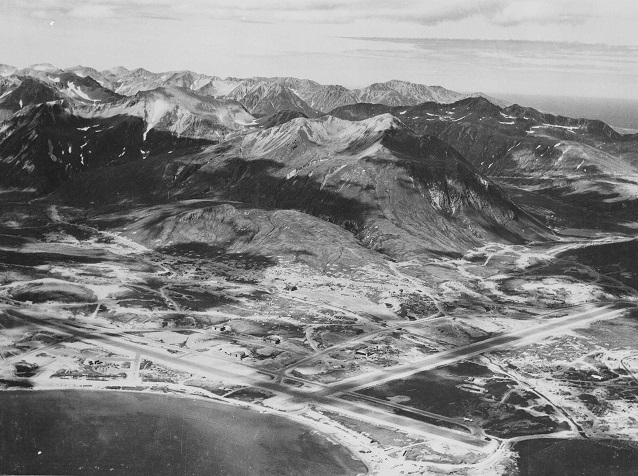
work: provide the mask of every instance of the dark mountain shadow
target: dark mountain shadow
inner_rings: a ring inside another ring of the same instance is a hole
[[[248,252],[230,252],[221,246],[213,246],[206,243],[198,242],[192,242],[188,243],[183,243],[157,248],[155,250],[164,254],[179,256],[185,256],[189,258],[210,260],[214,262],[227,264],[235,268],[251,269],[257,271],[262,271],[277,264],[277,260],[273,258]]]
[[[301,111],[293,110],[283,110],[271,115],[262,117],[256,121],[259,125],[265,129],[281,125],[294,119],[299,118],[308,118],[308,116]]]
[[[633,229],[625,224],[623,220],[633,221],[632,217],[637,216],[635,212],[630,214],[629,209],[615,216],[607,212],[596,211],[596,204],[590,206],[587,201],[579,201],[568,195],[566,200],[552,188],[537,190],[526,190],[512,183],[502,182],[500,184],[514,200],[518,204],[528,212],[549,227],[592,229],[612,232],[633,233]],[[589,198],[599,200],[595,196]]]
[[[51,101],[63,100],[63,96],[53,87],[31,76],[18,76],[21,84],[16,88],[3,99],[0,110],[5,110],[13,113],[28,105],[45,103]]]
[[[205,163],[195,157],[202,151],[202,146],[196,145],[184,149],[176,150],[174,154],[165,154],[157,156],[151,156],[146,159],[85,172],[71,177],[46,198],[47,202],[61,203],[103,213],[109,210],[116,210],[137,205],[146,205],[169,202],[176,198],[196,196],[202,193],[202,187],[195,187],[191,190],[184,190],[179,186],[196,173]]]
[[[610,190],[610,193],[604,193],[594,190],[588,191],[576,192],[569,186],[550,186],[546,188],[537,190],[536,193],[552,198],[568,205],[580,208],[584,214],[592,215],[605,214],[619,218],[634,221],[638,215],[638,199],[628,200],[622,200],[618,192]]]
[[[391,113],[394,107],[380,104],[366,103],[359,103],[355,104],[337,107],[326,114],[327,115],[333,116],[341,119],[353,121],[358,121],[382,114],[387,113]]]
[[[143,119],[135,116],[121,115],[105,118],[84,118],[76,115],[63,103],[41,104],[8,122],[8,127],[0,144],[0,157],[13,159],[0,161],[0,183],[7,186],[34,187],[43,194],[53,191],[68,179],[94,169],[116,166],[148,158],[152,156],[211,145],[217,143],[209,140],[175,136],[172,132],[152,129],[145,135],[146,126]]]
[[[575,261],[594,268],[600,273],[608,277],[611,277],[638,291],[638,240],[632,240],[623,242],[594,245],[567,251],[557,255],[557,258]]]
[[[203,153],[199,146],[172,156],[163,156],[123,165],[90,171],[72,178],[50,196],[50,200],[101,211],[122,209],[134,205],[150,205],[196,198],[207,198],[224,201],[235,201],[257,206],[263,209],[289,209],[304,212],[343,226],[352,231],[358,229],[362,224],[366,214],[375,210],[375,206],[359,200],[354,192],[347,196],[322,185],[320,180],[307,176],[287,178],[276,174],[286,165],[269,159],[248,160],[236,157],[220,161],[218,154],[223,154],[226,149],[221,144],[222,149]]]
[[[406,171],[408,177],[417,178],[423,183],[437,182],[451,200],[457,200],[465,206],[467,212],[480,211],[496,221],[484,223],[481,225],[496,235],[503,237],[512,242],[521,242],[521,237],[514,233],[503,228],[501,224],[506,221],[518,221],[524,219],[537,227],[537,232],[543,233],[545,226],[538,217],[521,209],[502,188],[488,179],[481,177],[470,163],[458,152],[448,144],[432,136],[417,136],[400,131],[392,131],[383,139],[383,145],[393,152],[401,161],[390,161],[393,165]],[[399,178],[397,183],[405,189],[413,190],[414,186],[412,179]],[[461,189],[453,189],[450,185],[450,181],[460,185]],[[371,158],[366,160],[378,162],[388,159]],[[452,217],[451,210],[438,212]],[[477,213],[476,219],[480,219]]]
[[[218,144],[218,141],[191,137],[174,135],[170,131],[166,131],[151,129],[147,134],[143,149],[147,150],[149,156],[153,156],[169,152],[172,153],[176,150],[180,151],[183,150],[196,149]]]
[[[210,184],[209,191],[212,195],[264,207],[296,210],[316,216],[330,222],[343,226],[351,231],[359,229],[363,224],[367,213],[375,210],[374,205],[362,201],[352,196],[347,196],[322,186],[322,182],[307,175],[288,178],[276,175],[276,171],[285,168],[285,164],[268,159],[248,160],[235,157],[229,160],[213,172],[203,171],[201,179]]]
[[[437,139],[417,137],[406,131],[389,132],[384,142],[396,158],[371,157],[359,160],[354,168],[372,179],[345,179],[340,176],[326,182],[323,172],[314,176],[310,173],[285,173],[293,170],[284,157],[249,160],[236,155],[236,144],[225,143],[213,148],[194,147],[190,150],[85,173],[65,183],[51,198],[101,213],[139,206],[168,203],[191,199],[209,199],[244,203],[263,209],[284,209],[300,211],[337,225],[352,233],[368,247],[386,254],[403,254],[409,249],[424,249],[440,247],[440,251],[453,251],[480,239],[464,223],[469,220],[495,236],[517,243],[524,241],[528,228],[535,237],[539,234],[535,223],[514,223],[525,214],[511,202],[499,188],[480,183],[473,169],[456,151]],[[432,206],[426,191],[432,185],[444,194],[439,209]],[[415,180],[415,184],[397,183],[396,171],[402,169]],[[282,154],[290,154],[292,160],[305,150],[296,151],[294,146],[304,148],[296,141],[291,144],[292,149],[282,148]],[[454,230],[466,230],[464,236],[451,244],[449,234]],[[153,220],[158,224],[173,215],[176,210],[168,210]],[[463,204],[462,215],[450,214],[459,204]],[[394,189],[388,203],[389,187]]]

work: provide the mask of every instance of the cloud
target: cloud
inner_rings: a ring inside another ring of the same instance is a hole
[[[197,7],[200,12],[217,18],[233,15],[254,15],[274,21],[282,21],[302,23],[350,23],[358,21],[388,21],[417,23],[425,25],[435,25],[443,22],[460,20],[471,17],[490,14],[506,7],[510,0],[448,0],[444,2],[429,0],[397,0],[390,2],[386,0],[347,0],[338,2],[326,0],[252,0],[241,2],[226,0],[213,0],[204,4],[194,0],[182,4],[180,9],[185,12]]]
[[[507,5],[507,1],[503,0],[487,0],[470,2],[466,1],[452,1],[429,4],[427,2],[415,7],[404,10],[394,10],[388,13],[387,17],[400,21],[407,22],[413,22],[425,25],[436,25],[445,22],[454,22],[478,16],[489,16],[503,9]]]
[[[531,1],[524,0],[522,1],[509,3],[506,7],[496,13],[492,19],[497,25],[506,26],[517,26],[523,24],[580,24],[592,16],[591,11],[591,4],[586,0],[581,0],[577,5],[570,1],[541,1],[537,0]]]
[[[525,69],[575,71],[583,72],[602,71],[610,73],[623,74],[633,71],[638,77],[638,46],[625,45],[625,46],[554,41],[504,40],[414,38],[347,37],[351,41],[384,43],[388,46],[355,50],[367,54],[375,54],[381,57],[390,56],[412,60],[441,61],[457,64],[473,65],[496,69],[521,70]],[[403,45],[403,49],[398,49],[397,45]]]
[[[112,6],[108,5],[88,4],[77,6],[70,9],[66,12],[69,16],[81,18],[109,18],[115,16],[115,12]]]
[[[4,12],[16,13],[37,18],[45,19],[66,17],[84,19],[102,19],[132,17],[175,19],[167,14],[167,8],[170,9],[174,3],[168,0],[160,0],[152,2],[147,0],[33,0],[26,2],[19,0],[5,0],[6,7]]]
[[[430,27],[442,24],[451,24],[473,19],[480,19],[482,27],[514,27],[524,25],[576,25],[600,15],[618,15],[636,10],[627,0],[615,0],[613,4],[619,7],[605,7],[593,0],[445,0],[293,0],[50,0],[2,0],[7,10],[41,18],[52,18],[65,17],[95,19],[147,18],[158,19],[207,19],[266,23],[315,24],[349,24],[359,22],[375,22],[380,25],[409,24]]]
[[[548,1],[508,0],[418,0],[263,0],[183,0],[177,1],[159,0],[32,0],[27,3],[22,0],[4,0],[11,8],[32,16],[35,11],[38,16],[67,16],[83,18],[116,18],[123,17],[186,18],[199,17],[226,20],[244,19],[248,21],[270,22],[281,21],[300,23],[349,23],[359,21],[405,22],[427,25],[458,21],[474,17],[494,18],[500,24],[513,24],[528,21],[552,21],[563,17],[554,15],[552,3]]]

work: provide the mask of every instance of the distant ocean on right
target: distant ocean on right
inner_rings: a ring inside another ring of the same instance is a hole
[[[581,117],[601,120],[617,129],[629,129],[628,131],[618,130],[622,133],[638,132],[638,100],[633,99],[578,97],[566,97],[533,95],[489,93],[493,97],[524,106],[532,107],[545,112],[577,118]]]

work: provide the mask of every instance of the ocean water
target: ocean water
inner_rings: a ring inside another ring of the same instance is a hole
[[[263,475],[307,475],[311,476],[348,475],[365,472],[365,465],[352,457],[350,452],[307,427],[284,418],[238,407],[200,400],[163,395],[126,392],[66,390],[62,391],[0,391],[0,474],[9,474],[210,475],[220,476]]]
[[[638,100],[627,99],[605,98],[563,97],[526,95],[518,95],[493,93],[489,95],[503,100],[554,114],[577,118],[599,119],[614,127],[638,130]]]
[[[635,476],[638,465],[638,446],[637,442],[613,440],[562,439],[533,439],[517,442],[512,449],[518,452],[517,464],[519,476]]]

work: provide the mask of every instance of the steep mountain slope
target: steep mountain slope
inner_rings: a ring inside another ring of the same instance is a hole
[[[44,82],[50,82],[50,76],[56,76],[64,72],[63,70],[54,66],[50,64],[38,64],[19,69],[12,74],[20,77],[30,77],[38,79]]]
[[[503,183],[557,199],[564,204],[586,206],[589,213],[593,210],[618,212],[628,218],[636,209],[636,197],[638,193],[638,136],[622,136],[601,121],[569,118],[547,114],[517,105],[501,108],[482,98],[467,98],[452,104],[426,103],[410,107],[388,107],[362,104],[338,108],[330,113],[335,116],[350,119],[363,119],[384,112],[393,113],[418,133],[433,135],[448,143],[457,150],[480,171]],[[598,215],[591,217],[592,223],[603,222]]]
[[[342,86],[336,85],[332,85],[330,86],[324,86],[308,95],[305,99],[311,107],[315,108],[323,112],[327,112],[341,106],[358,103],[359,101],[358,95],[354,92]]]
[[[277,77],[273,78],[253,78],[257,80],[269,83],[278,83],[290,89],[313,108],[322,112],[327,112],[337,107],[364,102],[394,106],[399,105],[414,105],[429,101],[444,103],[450,103],[469,97],[483,97],[494,104],[505,107],[506,103],[479,93],[463,94],[448,90],[440,86],[429,86],[403,81],[393,80],[382,83],[376,83],[361,89],[350,90],[340,85],[322,85],[313,81],[301,79],[284,77]]]
[[[575,143],[582,147],[595,147],[608,142],[619,142],[634,140],[634,136],[622,136],[601,121],[584,119],[575,119],[541,113],[533,109],[514,105],[503,109],[482,98],[468,98],[449,105],[431,102],[409,107],[386,107],[370,104],[362,104],[334,109],[330,114],[336,117],[357,120],[361,120],[383,112],[394,114],[418,133],[435,135],[451,144],[479,169],[492,175],[510,175],[520,171],[520,162],[516,153],[534,148],[538,157],[545,156],[546,160],[540,162],[528,172],[544,176],[551,171],[575,172],[576,168],[571,166],[571,162],[562,164],[560,151]],[[548,147],[559,150],[549,152]]]
[[[198,90],[202,87],[210,83],[213,78],[205,75],[188,71],[180,71],[176,72],[166,73],[162,74],[162,79],[166,85],[169,85],[186,89],[194,90]]]
[[[14,76],[9,75],[6,77],[0,77],[0,99],[6,96],[9,92],[20,84],[20,79]]]
[[[0,119],[9,117],[15,112],[28,105],[66,99],[74,103],[83,104],[117,101],[124,97],[104,87],[89,76],[82,77],[66,72],[46,72],[41,74],[22,76],[13,75],[3,78],[0,82]]]
[[[122,99],[122,95],[118,94],[103,86],[89,75],[83,76],[79,76],[73,73],[66,72],[58,75],[49,75],[48,78],[61,93],[76,102],[92,104],[90,103],[109,102],[116,101]]]
[[[286,77],[222,78],[186,71],[156,73],[140,68],[132,70],[120,67],[100,72],[83,65],[61,70],[45,63],[15,71],[5,68],[8,75],[0,78],[0,120],[9,120],[17,112],[30,105],[64,101],[75,116],[93,121],[123,116],[139,118],[143,124],[135,154],[144,157],[159,151],[181,148],[188,139],[190,145],[223,141],[254,129],[278,127],[297,117],[317,117],[320,111],[341,104],[331,114],[347,120],[361,120],[385,113],[393,114],[418,134],[434,136],[449,144],[481,172],[492,177],[527,204],[529,209],[552,220],[556,213],[548,204],[554,200],[562,211],[586,206],[587,212],[614,212],[614,218],[630,218],[638,209],[638,137],[620,135],[602,122],[553,116],[518,106],[503,107],[498,101],[478,94],[464,95],[438,87],[393,80],[353,91],[339,86],[325,86],[310,80]],[[262,118],[258,122],[249,110]],[[125,98],[114,91],[132,95]],[[365,100],[377,102],[373,104],[359,102]],[[544,204],[538,206],[535,196]]]
[[[356,91],[357,98],[358,102],[381,104],[391,106],[404,105],[408,105],[412,104],[410,98],[397,91],[388,84],[384,83],[375,83],[367,87]]]
[[[184,88],[203,95],[235,99],[242,103],[248,110],[257,115],[268,115],[283,110],[297,110],[310,117],[316,117],[318,112],[327,112],[337,107],[362,102],[368,102],[393,106],[400,105],[413,105],[428,101],[449,103],[468,97],[484,97],[494,104],[505,106],[503,102],[480,93],[462,94],[437,86],[431,86],[396,80],[373,84],[365,88],[351,90],[339,85],[322,85],[312,80],[287,77],[220,78],[186,70],[156,73],[140,68],[134,70],[118,67],[100,72],[83,66],[77,66],[66,70],[82,77],[91,77],[103,86],[111,89],[119,94],[130,95],[164,86],[174,86]],[[41,78],[45,74],[56,71],[55,67],[43,67],[36,69],[27,67],[24,71]]]
[[[50,63],[36,63],[38,64],[33,64],[27,67],[26,69],[36,71],[50,72],[55,71],[59,71],[60,69],[54,65]]]
[[[33,188],[41,192],[51,191],[66,179],[86,170],[143,159],[161,152],[172,152],[197,145],[214,143],[231,134],[242,131],[254,123],[254,118],[238,103],[228,100],[218,100],[199,96],[178,88],[165,88],[141,93],[131,98],[124,98],[109,91],[109,99],[120,98],[111,102],[87,99],[79,95],[88,90],[83,84],[98,85],[92,78],[79,78],[86,82],[76,85],[69,78],[77,80],[77,76],[64,72],[55,84],[59,89],[30,77],[24,78],[18,87],[6,96],[0,106],[6,106],[11,116],[0,131],[0,185]],[[18,102],[26,96],[38,104],[28,105]]]
[[[271,175],[284,181],[280,186],[284,192],[258,188],[259,182],[252,184],[248,173],[242,176],[243,186],[236,186],[231,192],[232,198],[270,203],[278,207],[299,207],[315,215],[322,216],[358,233],[360,239],[373,248],[396,252],[409,249],[410,237],[418,236],[421,243],[426,237],[433,249],[449,251],[484,238],[516,240],[529,231],[532,237],[534,227],[520,219],[518,210],[495,186],[476,174],[460,155],[443,143],[433,138],[416,136],[397,119],[389,115],[381,115],[362,122],[335,121],[329,117],[315,121],[298,119],[260,133],[246,136],[241,144],[243,157],[257,157],[260,163],[271,161]],[[255,190],[252,197],[246,194],[246,190]],[[455,243],[447,242],[453,234]]]
[[[358,123],[327,117],[313,120],[300,118],[208,148],[202,152],[144,161],[135,167],[123,166],[81,175],[66,183],[55,196],[67,203],[84,203],[89,197],[97,203],[116,204],[123,200],[146,203],[197,196],[236,201],[259,207],[296,210],[330,221],[350,231],[369,248],[397,257],[407,257],[417,253],[453,253],[487,240],[518,242],[545,236],[545,230],[519,209],[497,186],[478,174],[458,153],[436,138],[417,136],[391,115],[382,115]]]
[[[0,133],[0,183],[4,186],[33,188],[41,192],[47,192],[52,190],[69,177],[83,170],[142,158],[141,147],[141,136],[144,125],[140,119],[126,116],[113,117],[107,120],[89,120],[74,115],[71,107],[59,100],[37,105],[26,106],[17,113],[5,125]]]
[[[93,68],[79,65],[63,70],[67,73],[72,73],[77,76],[83,78],[89,77],[96,81],[101,85],[105,87],[109,87],[109,82],[104,74]]]
[[[99,72],[99,78],[91,76],[103,85],[101,81],[105,81],[110,89],[114,90],[117,88],[114,85],[118,78],[122,77],[130,71],[128,69],[122,66],[117,66],[112,68],[105,70]]]
[[[8,76],[14,74],[17,70],[18,69],[14,67],[9,65],[4,64],[0,64],[0,76]]]
[[[8,119],[17,111],[29,105],[39,104],[51,101],[61,100],[64,96],[55,88],[37,79],[29,77],[10,77],[5,80],[2,86],[4,90],[0,98],[0,121]]]
[[[296,94],[304,100],[310,95],[324,88],[324,86],[314,81],[307,79],[302,79],[291,77],[280,77],[264,78],[260,77],[259,80],[266,82],[275,82],[292,90]]]
[[[117,66],[106,70],[103,70],[101,73],[105,75],[119,76],[123,76],[124,75],[130,71],[129,69],[123,66]]]
[[[165,85],[164,81],[161,74],[153,73],[142,68],[124,71],[118,70],[124,74],[115,75],[110,78],[110,87],[118,94],[129,96],[134,95],[142,91],[152,90]]]
[[[206,96],[222,99],[232,99],[241,103],[252,113],[260,116],[273,114],[285,110],[296,110],[310,116],[316,116],[317,112],[305,103],[288,85],[313,89],[310,81],[291,78],[251,78],[247,79],[229,78],[224,79],[214,76],[210,76],[190,71],[180,71],[161,73],[153,73],[140,68],[132,71],[116,68],[100,73],[93,71],[88,71],[84,68],[75,68],[74,71],[83,72],[120,94],[131,96],[140,92],[153,90],[162,87],[175,87],[185,89],[202,96]]]
[[[451,103],[470,97],[482,97],[494,104],[504,106],[505,103],[480,93],[463,94],[452,91],[439,86],[430,86],[397,80],[392,80],[384,83],[375,83],[365,88],[353,91],[357,98],[357,102],[379,104],[391,106],[405,106],[414,105],[426,102]]]
[[[121,115],[133,116],[143,119],[146,125],[143,140],[150,130],[167,131],[176,136],[218,141],[235,131],[241,131],[247,126],[254,124],[254,117],[238,102],[230,100],[220,100],[195,94],[187,90],[173,87],[164,87],[149,91],[138,92],[135,96],[123,99],[117,102],[80,107],[76,107],[76,113],[84,117],[95,118],[106,118]]]
[[[135,210],[122,210],[99,218],[101,226],[126,222],[127,226],[116,230],[124,236],[141,243],[150,248],[166,251],[189,251],[214,257],[217,262],[221,258],[250,263],[253,270],[251,278],[256,279],[255,270],[263,266],[271,266],[275,263],[271,256],[285,257],[297,263],[304,263],[316,269],[325,269],[326,265],[338,258],[341,265],[362,267],[374,264],[382,265],[384,261],[381,256],[362,246],[351,233],[335,225],[310,215],[293,210],[266,209],[238,203],[226,203],[207,200],[190,200],[182,202],[172,203]],[[355,251],[345,253],[344,249]]]
[[[349,104],[351,105],[342,106],[330,111],[328,115],[345,120],[358,121],[364,120],[377,115],[386,114],[391,114],[393,108],[391,106],[380,104],[362,103]]]
[[[83,76],[44,66],[29,69],[32,74],[24,76],[11,75],[0,79],[0,120],[6,121],[0,128],[0,183],[4,186],[33,189],[40,192],[49,192],[68,178],[88,169],[114,165],[129,161],[142,159],[158,152],[169,152],[198,144],[210,144],[254,124],[254,119],[241,104],[231,100],[219,100],[194,94],[179,88],[163,88],[139,94],[133,97],[124,97],[102,86],[90,76],[96,71],[81,67],[73,68]],[[132,76],[147,77],[147,73],[142,70],[128,72]]]
[[[287,110],[293,110],[298,111],[309,117],[316,117],[320,115],[290,89],[277,82],[269,83],[260,81],[253,85],[246,83],[239,86],[226,96],[234,99],[241,103],[253,114],[261,116],[274,114],[280,111]]]
[[[195,92],[202,95],[215,97],[218,98],[234,98],[230,95],[235,89],[244,84],[249,83],[252,85],[256,84],[251,80],[244,80],[236,78],[228,78],[224,79],[212,76],[208,83],[196,89],[190,88]]]
[[[268,116],[261,117],[256,120],[257,124],[263,128],[268,128],[277,126],[285,123],[291,120],[299,118],[308,118],[303,113],[298,111],[294,111],[284,110]]]

